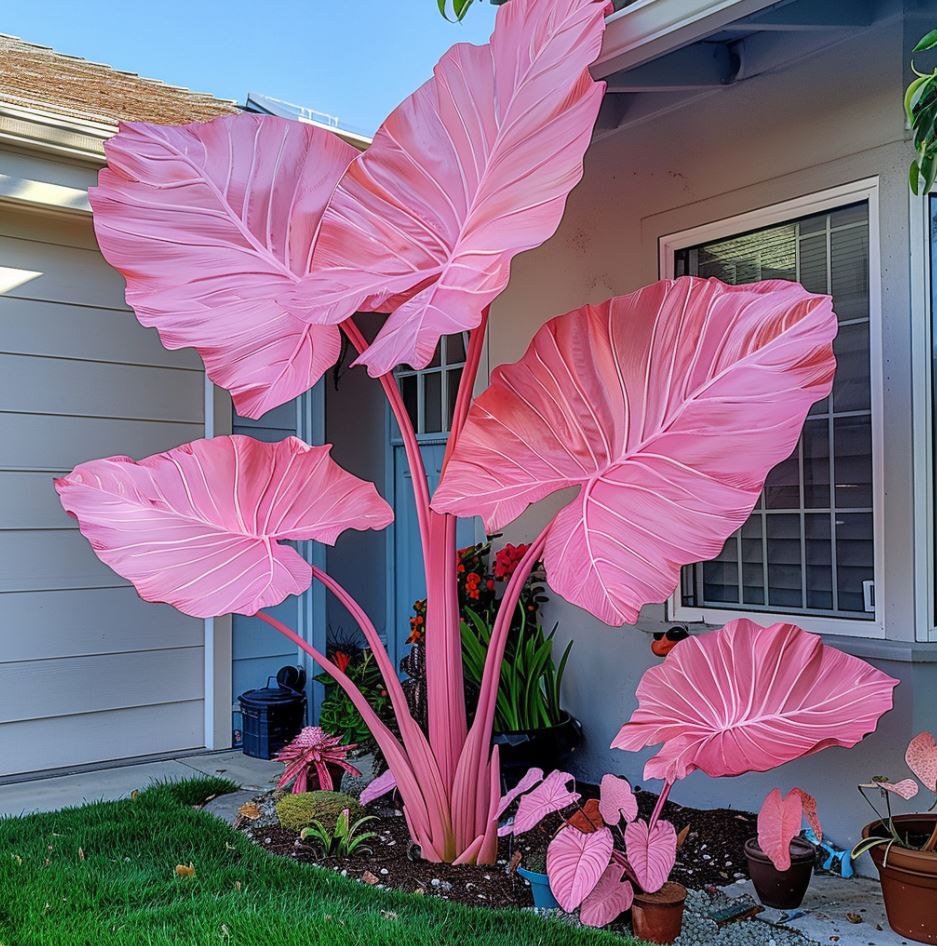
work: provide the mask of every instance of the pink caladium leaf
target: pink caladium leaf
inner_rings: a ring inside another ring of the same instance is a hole
[[[718,556],[727,538],[748,518],[771,468],[793,451],[809,407],[829,394],[835,367],[831,344],[838,328],[829,297],[809,294],[796,284],[773,281],[732,288],[714,279],[683,278],[662,281],[635,292],[561,315],[542,326],[519,362],[495,369],[489,388],[475,401],[432,502],[436,512],[483,516],[489,532],[497,532],[532,503],[558,490],[578,485],[579,491],[548,528],[544,561],[550,588],[612,626],[635,622],[644,603],[665,601],[677,585],[682,566]]]
[[[585,926],[602,927],[612,922],[631,907],[634,897],[634,890],[629,880],[621,880],[625,869],[620,865],[613,861],[606,869],[594,888],[583,900],[580,909],[580,920]]]
[[[633,821],[637,816],[638,810],[637,800],[628,780],[611,774],[606,774],[601,778],[600,788],[599,811],[604,821],[611,826],[617,825],[623,816],[627,822]]]
[[[871,782],[860,785],[860,788],[869,789],[878,789],[890,792],[906,800],[909,800],[917,796],[919,792],[919,784],[913,779],[908,778],[895,783],[891,782],[885,777],[875,779]]]
[[[573,827],[566,826],[557,833],[548,846],[546,864],[551,890],[560,906],[565,912],[572,912],[595,888],[609,864],[613,848],[613,837],[608,827],[586,834]]]
[[[663,747],[645,766],[645,778],[674,781],[699,768],[711,777],[735,776],[752,771],[765,771],[831,746],[852,747],[876,728],[879,718],[892,708],[892,692],[898,681],[861,660],[825,644],[821,638],[790,624],[776,624],[766,628],[741,618],[719,630],[685,639],[662,663],[645,672],[637,689],[638,707],[616,737],[611,746],[633,752],[658,743]]]
[[[532,766],[516,785],[501,797],[496,810],[496,817],[499,818],[507,809],[516,798],[528,791],[543,780],[544,776],[543,770]]]
[[[822,842],[823,836],[822,826],[819,817],[817,807],[817,801],[813,795],[799,788],[794,787],[791,791],[799,797],[802,805],[803,814],[818,840]]]
[[[905,759],[908,766],[926,788],[933,792],[937,792],[937,745],[933,734],[925,731],[919,734],[912,739],[907,747]]]
[[[677,835],[674,826],[669,822],[658,819],[652,830],[645,820],[636,820],[626,825],[624,833],[627,857],[638,883],[645,892],[652,893],[661,889],[667,881],[676,861]]]
[[[366,152],[355,160],[331,199],[316,243],[311,275],[281,298],[294,314],[318,324],[337,323],[359,310],[386,311],[399,304],[369,349],[359,359],[375,377],[405,361],[420,369],[429,362],[441,336],[477,327],[483,309],[507,284],[512,257],[540,244],[554,233],[562,217],[567,194],[581,178],[583,161],[605,85],[592,79],[587,68],[601,49],[607,0],[514,0],[500,8],[489,45],[456,44],[441,58],[432,78],[389,115]]]
[[[804,812],[802,799],[797,790],[793,790],[783,797],[779,789],[774,789],[766,798],[758,814],[757,823],[758,844],[778,871],[787,871],[791,864],[790,846],[793,839],[800,834]]]
[[[64,509],[78,520],[79,528],[101,560],[134,585],[142,599],[172,604],[184,613],[203,618],[232,612],[251,615],[309,587],[312,574],[309,564],[285,542],[312,539],[330,544],[346,529],[383,528],[394,518],[391,510],[372,485],[344,471],[330,457],[331,446],[311,447],[293,436],[278,443],[263,443],[244,436],[225,436],[191,443],[139,461],[123,456],[85,462],[54,482]]]
[[[247,113],[183,127],[127,123],[105,145],[109,165],[100,174],[98,187],[89,190],[97,239],[105,258],[127,278],[127,301],[143,325],[156,327],[166,348],[196,347],[211,379],[231,392],[239,414],[254,418],[308,390],[339,357],[341,336],[336,326],[312,326],[290,315],[275,299],[308,274],[314,236],[326,203],[357,150],[329,132],[310,124]]]
[[[570,790],[569,785],[574,782],[573,776],[565,772],[553,771],[535,788],[521,798],[513,823],[500,829],[498,833],[502,836],[509,834],[520,835],[532,829],[546,816],[563,809],[579,801],[580,793]]]
[[[372,780],[362,791],[359,797],[359,802],[363,805],[367,805],[397,788],[395,777],[389,768],[381,775]]]

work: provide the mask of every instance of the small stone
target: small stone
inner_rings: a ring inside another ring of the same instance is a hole
[[[389,875],[389,870],[386,868],[381,868],[379,872],[382,876],[386,876]]]

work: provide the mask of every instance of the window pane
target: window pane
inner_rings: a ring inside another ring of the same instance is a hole
[[[856,417],[834,418],[835,483],[834,494],[835,503],[838,508],[871,508],[873,503],[872,479],[871,432],[870,415]]]
[[[765,507],[769,509],[799,509],[801,504],[800,490],[799,451],[799,446],[794,452],[792,456],[782,461],[770,471],[765,483],[764,495]]]
[[[830,446],[829,421],[825,418],[821,420],[808,420],[804,427],[802,438],[804,481],[804,508],[830,508]]]
[[[764,585],[764,552],[762,520],[761,515],[753,515],[742,527],[740,531],[741,538],[743,595],[742,603],[761,605],[765,604]]]
[[[869,270],[868,227],[858,226],[830,233],[831,268],[831,290],[835,311],[840,321],[855,319],[869,319]]]
[[[439,366],[441,361],[441,354],[442,338],[437,345],[432,357],[427,367],[431,368]]]
[[[832,591],[833,586],[831,557],[832,545],[830,537],[831,523],[829,514],[807,514],[805,518],[806,584],[807,607],[822,610],[832,610],[834,606]]]
[[[443,415],[442,398],[442,378],[441,373],[437,371],[424,373],[424,432],[429,433],[442,432],[442,422]]]
[[[836,540],[837,584],[840,609],[860,612],[864,612],[863,582],[874,578],[873,520],[871,513],[839,514],[836,518]]]
[[[834,342],[834,352],[838,361],[833,390],[833,411],[838,412],[869,410],[871,406],[869,378],[870,371],[869,358],[869,322],[860,322],[841,326]]]
[[[449,365],[459,365],[464,363],[465,359],[465,351],[463,335],[458,333],[447,337],[446,342],[447,346],[446,351],[446,363]]]
[[[768,602],[773,609],[803,608],[802,596],[800,516],[783,514],[766,516],[768,571]]]
[[[418,429],[418,397],[417,390],[418,380],[416,375],[410,375],[399,379],[400,387],[406,409],[414,429]]]
[[[457,397],[458,389],[462,374],[462,367],[450,370],[446,373],[448,389],[448,410],[447,429],[451,429],[452,420],[454,412]]]
[[[811,292],[822,294],[828,293],[829,287],[827,240],[825,231],[819,235],[801,239],[800,244],[800,281],[804,288]]]

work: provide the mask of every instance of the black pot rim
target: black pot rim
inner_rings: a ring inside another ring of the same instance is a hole
[[[798,836],[791,840],[791,866],[815,860],[816,856],[816,848],[806,840]],[[763,863],[774,865],[768,856],[760,847],[756,836],[746,841],[744,847],[746,856]]]
[[[563,728],[577,722],[573,716],[566,710],[561,710],[562,718],[560,722],[547,727],[541,727],[530,729],[495,731],[493,737],[506,736],[504,737],[523,735],[533,733],[545,733]]]

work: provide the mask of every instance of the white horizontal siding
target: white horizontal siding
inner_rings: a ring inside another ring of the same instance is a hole
[[[187,702],[128,708],[69,717],[64,720],[52,717],[0,725],[0,776],[84,764],[130,758],[144,754],[154,754],[201,747],[203,743],[203,704],[201,699]]]
[[[106,264],[96,248],[89,219],[64,219],[5,211],[0,222],[0,775],[204,746],[204,624],[166,607],[142,602],[127,582],[100,562],[58,502],[51,480],[84,461],[114,455],[147,456],[204,436],[204,380],[194,352],[165,352],[156,333],[139,325],[125,303],[123,279]]]
[[[203,640],[203,629],[201,624],[169,606],[148,603],[141,600],[131,586],[111,588],[6,593],[0,596],[0,663],[32,661],[79,656],[165,649],[199,647]],[[120,620],[107,619],[109,615],[120,615]]]

